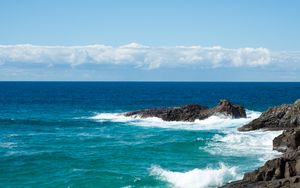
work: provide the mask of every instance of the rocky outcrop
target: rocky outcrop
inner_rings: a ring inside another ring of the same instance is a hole
[[[292,129],[284,131],[282,134],[274,138],[273,143],[273,149],[281,152],[292,151],[297,149],[300,145],[300,130],[299,128],[297,129]]]
[[[299,99],[293,104],[286,104],[268,109],[266,112],[262,113],[260,117],[238,129],[240,131],[248,131],[260,129],[277,130],[284,130],[293,128],[300,127],[300,99]]]
[[[258,188],[267,187],[273,188],[282,187],[300,187],[300,150],[296,150],[285,153],[282,157],[274,159],[267,161],[264,165],[253,172],[248,173],[244,174],[244,176],[242,180],[230,183],[223,187],[230,188],[256,187]]]
[[[281,157],[270,160],[266,162],[263,166],[252,172],[244,174],[244,176],[242,180],[230,183],[223,187],[230,188],[250,188],[254,187],[258,188],[271,187],[269,188],[291,187],[295,188],[300,186],[300,128],[292,129],[285,131],[280,135],[276,137],[273,141],[273,149],[278,151],[285,152]]]
[[[241,118],[246,117],[246,115],[244,107],[239,105],[235,105],[231,104],[228,100],[220,100],[219,104],[218,105],[214,107],[209,109],[208,107],[195,104],[188,105],[179,107],[167,108],[157,108],[140,110],[126,113],[125,116],[139,116],[143,118],[152,117],[157,117],[162,119],[166,121],[187,121],[191,122],[196,120],[197,119],[201,120],[209,117],[216,114],[223,114],[229,116],[233,118]]]
[[[293,104],[286,104],[276,107],[270,108],[259,117],[243,127],[239,128],[240,131],[247,131],[259,129],[278,130],[286,130],[281,134],[273,139],[273,149],[285,153],[278,158],[267,161],[263,166],[252,172],[244,174],[243,180],[232,182],[222,187],[229,188],[250,188],[254,187],[259,188],[263,188],[267,187],[274,188],[296,188],[300,187],[300,100],[298,100]]]

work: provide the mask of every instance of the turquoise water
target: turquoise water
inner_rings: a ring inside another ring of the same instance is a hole
[[[229,181],[240,179],[245,171],[253,170],[266,160],[278,155],[272,148],[272,139],[281,132],[264,132],[258,131],[243,133],[237,132],[236,128],[259,116],[260,112],[272,106],[284,103],[291,103],[300,97],[300,83],[187,83],[99,82],[0,82],[0,187],[216,187]],[[236,103],[244,105],[247,109],[248,118],[234,120],[227,117],[215,116],[208,119],[191,123],[181,122],[165,122],[156,118],[141,119],[124,117],[121,113],[142,108],[170,106],[175,106],[191,103],[197,103],[213,107],[221,98],[226,98]]]

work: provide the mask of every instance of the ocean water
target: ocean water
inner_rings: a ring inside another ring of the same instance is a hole
[[[270,106],[293,102],[300,97],[300,83],[228,83],[174,82],[170,83],[144,82],[0,82],[0,187],[124,187],[216,187],[230,181],[240,179],[244,172],[253,170],[279,153],[272,151],[272,140],[280,131],[271,132],[265,131],[237,132],[237,128],[257,117]],[[217,104],[219,100],[225,98],[234,102],[246,106],[248,118],[233,119],[223,116],[213,116],[205,120],[199,120],[191,123],[183,122],[165,122],[157,118],[149,118],[145,119],[124,117],[122,113],[137,109],[155,107],[177,106],[185,104],[196,103],[211,107]]]

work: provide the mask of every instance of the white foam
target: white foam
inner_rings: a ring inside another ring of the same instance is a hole
[[[262,113],[258,112],[247,110],[247,118],[233,119],[229,117],[222,115],[215,115],[203,120],[197,120],[193,122],[173,121],[163,121],[162,119],[154,117],[148,118],[142,118],[138,116],[132,117],[125,116],[121,113],[100,113],[90,118],[96,121],[103,122],[109,121],[110,122],[117,122],[126,123],[131,125],[147,127],[153,127],[173,129],[194,130],[207,130],[220,129],[224,130],[229,128],[233,128],[235,129],[240,126],[247,123],[256,118]]]
[[[216,134],[213,138],[211,142],[208,143],[208,146],[204,147],[204,149],[211,154],[215,155],[236,156],[259,156],[260,161],[264,162],[269,159],[273,158],[276,154],[277,155],[281,153],[272,150],[272,140],[283,131],[258,131],[244,132],[240,132],[236,130],[228,130],[225,135]]]
[[[155,176],[161,180],[170,183],[173,187],[180,188],[197,188],[212,187],[216,187],[220,186],[229,181],[239,179],[241,178],[236,171],[238,170],[234,167],[229,167],[221,163],[219,167],[215,169],[211,168],[199,169],[197,168],[190,171],[184,172],[175,172],[167,170],[164,169],[158,166],[152,166],[150,169],[150,175]]]

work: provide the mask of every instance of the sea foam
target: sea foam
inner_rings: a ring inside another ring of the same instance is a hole
[[[169,183],[174,187],[181,188],[193,188],[198,187],[196,188],[213,187],[217,187],[222,185],[230,180],[233,180],[241,178],[236,171],[236,167],[229,167],[221,163],[220,163],[219,167],[214,169],[212,168],[199,169],[197,168],[190,171],[184,172],[177,172],[166,170],[162,168],[159,166],[152,166],[150,169],[150,175],[154,176],[163,181],[165,181]]]
[[[259,112],[247,110],[247,118],[233,119],[227,116],[221,115],[214,115],[206,119],[202,120],[197,120],[193,122],[175,121],[165,121],[159,118],[154,117],[148,118],[142,118],[138,116],[131,117],[125,116],[121,113],[99,113],[94,116],[90,117],[90,119],[101,122],[107,122],[105,121],[125,123],[131,125],[147,127],[167,128],[170,129],[194,130],[210,130],[221,129],[225,130],[229,128],[236,128],[251,121],[252,120],[258,117],[261,113]]]
[[[235,130],[231,130],[231,132],[228,131],[225,135],[216,134],[204,149],[208,152],[213,155],[237,156],[258,156],[260,161],[264,162],[269,159],[273,158],[276,155],[280,154],[279,152],[272,150],[272,142],[275,137],[279,135],[283,131],[259,131],[243,132],[239,132]]]

